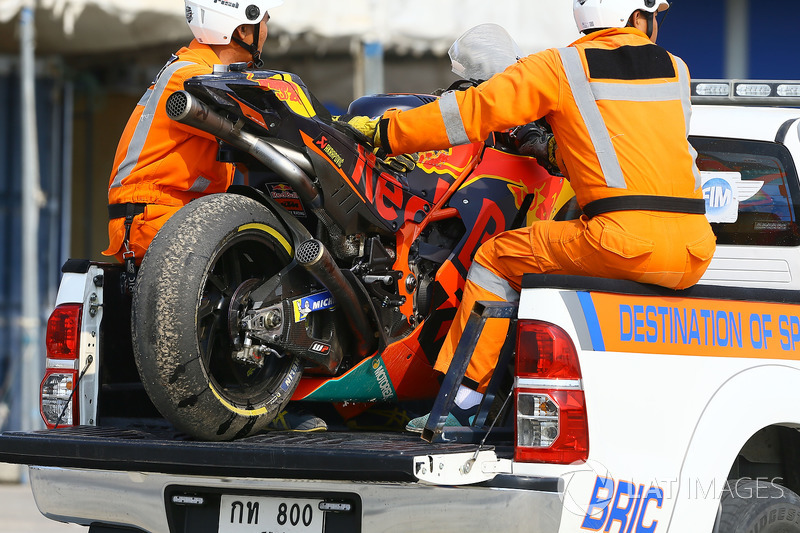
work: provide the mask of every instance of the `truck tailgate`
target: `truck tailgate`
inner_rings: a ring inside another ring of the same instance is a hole
[[[33,432],[8,432],[0,434],[0,462],[52,467],[149,472],[168,474],[262,478],[275,477],[303,479],[394,481],[415,481],[412,464],[414,456],[445,453],[473,452],[476,445],[450,443],[430,444],[413,435],[399,433],[353,432],[300,433],[272,432],[230,442],[208,442],[185,440],[168,431],[146,431],[88,426],[79,426],[61,429]],[[498,456],[511,457],[513,451],[494,448]]]

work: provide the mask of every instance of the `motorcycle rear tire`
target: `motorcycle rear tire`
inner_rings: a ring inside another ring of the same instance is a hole
[[[135,361],[146,392],[162,415],[179,430],[199,439],[216,441],[236,439],[259,432],[285,407],[300,381],[303,365],[297,355],[267,356],[262,366],[234,359],[228,312],[238,287],[249,280],[265,280],[276,274],[291,261],[294,254],[291,243],[277,219],[266,207],[251,199],[233,194],[216,194],[194,200],[171,217],[155,237],[142,262],[133,295],[132,328]]]

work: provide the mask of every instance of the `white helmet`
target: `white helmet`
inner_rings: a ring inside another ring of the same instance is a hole
[[[620,28],[626,26],[631,15],[639,9],[651,13],[660,12],[669,9],[669,2],[665,0],[574,0],[573,7],[574,18],[579,31],[583,32],[594,29],[603,28]]]
[[[201,43],[212,45],[224,45],[230,43],[233,32],[240,26],[246,24],[259,24],[269,9],[283,4],[283,0],[185,0],[187,22],[196,39]]]

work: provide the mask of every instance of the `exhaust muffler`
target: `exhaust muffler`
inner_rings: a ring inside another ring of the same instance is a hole
[[[282,177],[311,209],[318,210],[322,208],[322,199],[316,187],[308,176],[298,165],[267,142],[255,135],[245,131],[238,125],[213,110],[185,90],[172,93],[166,103],[166,110],[169,117],[173,120],[208,133],[247,153]]]
[[[361,357],[365,357],[374,351],[375,337],[368,337],[369,333],[375,329],[370,325],[367,315],[359,303],[359,299],[350,283],[346,280],[343,273],[336,264],[329,252],[319,240],[311,239],[302,243],[296,250],[295,257],[299,264],[304,268],[330,291],[337,303],[341,308],[355,339],[355,352]]]

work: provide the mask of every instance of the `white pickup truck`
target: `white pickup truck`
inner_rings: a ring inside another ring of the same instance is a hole
[[[56,308],[48,325],[48,359],[42,390],[42,413],[51,430],[0,434],[0,461],[29,464],[30,480],[39,510],[50,519],[87,525],[90,532],[215,533],[359,533],[433,531],[672,533],[800,532],[800,267],[800,179],[800,82],[694,81],[691,138],[705,182],[707,210],[718,238],[717,254],[699,286],[679,292],[617,280],[531,275],[525,278],[519,307],[477,306],[458,354],[468,357],[470,337],[488,316],[514,316],[517,343],[505,352],[513,378],[505,388],[499,378],[472,429],[443,431],[434,424],[447,410],[466,359],[458,359],[445,380],[423,440],[411,434],[368,431],[333,431],[310,434],[272,432],[232,442],[199,442],[175,434],[148,402],[131,357],[128,310],[119,291],[121,267],[76,260],[66,263]],[[484,427],[488,411],[501,412],[494,427]]]

